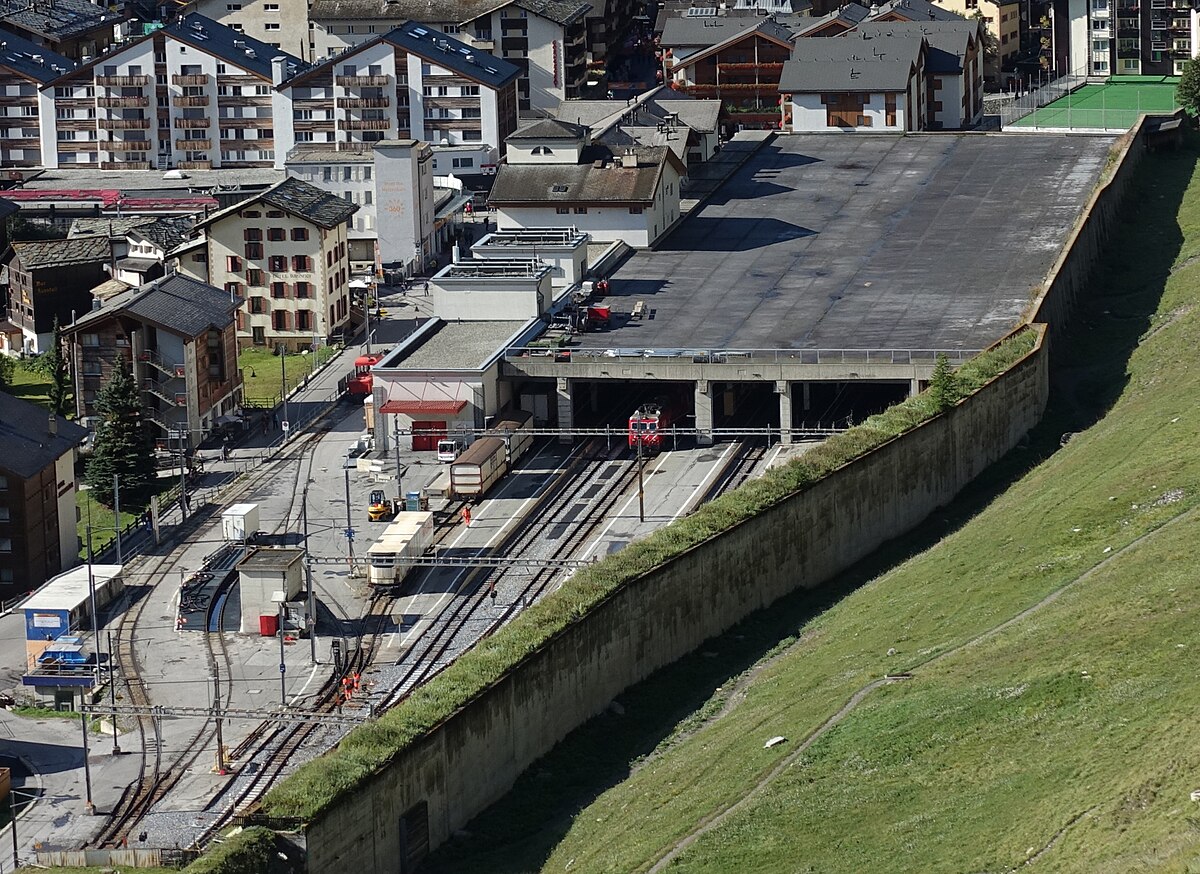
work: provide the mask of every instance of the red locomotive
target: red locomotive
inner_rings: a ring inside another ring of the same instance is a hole
[[[373,386],[373,377],[370,369],[383,357],[379,355],[363,355],[356,359],[354,365],[354,375],[348,383],[347,392],[350,397],[361,399],[371,395]]]
[[[662,450],[665,433],[680,419],[680,410],[666,399],[660,399],[643,404],[629,417],[628,445],[632,448],[636,448],[640,442],[644,452],[656,453]]]

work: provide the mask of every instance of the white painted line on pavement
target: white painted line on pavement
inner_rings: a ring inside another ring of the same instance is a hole
[[[321,665],[313,665],[309,678],[304,684],[299,691],[295,693],[292,697],[294,701],[305,696],[306,691],[316,676]]]
[[[733,449],[737,446],[736,442],[730,444],[717,460],[709,472],[695,488],[673,517],[672,516],[671,523],[675,521],[686,512],[690,510],[692,503],[700,492],[708,486],[714,474],[722,470],[726,458]]]
[[[785,445],[781,443],[776,447],[774,451],[767,459],[764,465],[764,470],[768,469],[774,462],[777,457],[783,452]]]

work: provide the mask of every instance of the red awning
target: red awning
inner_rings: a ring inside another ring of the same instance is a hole
[[[464,400],[425,400],[408,399],[404,400],[389,400],[382,405],[379,412],[391,414],[399,413],[412,415],[417,414],[440,414],[447,415],[459,413],[468,403]]]

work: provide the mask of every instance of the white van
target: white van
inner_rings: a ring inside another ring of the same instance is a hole
[[[452,462],[456,460],[463,451],[464,447],[462,441],[457,439],[440,439],[437,445],[437,460],[443,462]]]

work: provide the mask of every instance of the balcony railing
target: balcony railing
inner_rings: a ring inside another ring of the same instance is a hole
[[[197,96],[182,96],[174,98],[172,102],[176,105],[182,107],[201,107],[208,106],[210,101],[209,96],[205,95]]]
[[[148,379],[143,380],[142,387],[143,391],[156,397],[173,407],[181,405],[179,400],[180,394],[168,389],[161,383],[153,379]],[[182,403],[186,405],[186,394],[182,394]]]
[[[190,169],[197,170],[205,170],[212,169],[212,160],[197,160],[195,161],[181,161],[177,162],[176,168],[186,170]]]
[[[150,119],[146,118],[102,118],[97,119],[98,128],[106,130],[148,130],[150,127]]]
[[[390,102],[388,97],[373,97],[371,98],[349,98],[339,101],[339,105],[346,108],[385,108],[389,106]]]
[[[390,83],[389,76],[385,75],[339,75],[335,77],[335,84],[339,86],[346,87],[356,88],[360,87],[385,86]]]
[[[183,379],[186,375],[185,366],[166,361],[156,350],[142,350],[138,356],[138,360],[152,366],[169,377]]]
[[[149,75],[127,75],[123,76],[117,75],[98,75],[95,80],[96,86],[107,87],[143,87],[150,84],[151,78]]]
[[[203,86],[208,84],[209,80],[208,74],[173,74],[171,77],[172,84],[180,86]]]
[[[345,119],[338,122],[339,129],[347,130],[387,131],[390,125],[390,119]]]
[[[203,139],[175,139],[175,145],[177,149],[188,151],[199,151],[211,149],[211,139],[205,138]]]
[[[180,129],[206,129],[210,123],[208,118],[185,118],[181,117],[175,119],[174,124],[175,128]]]
[[[100,168],[103,170],[148,170],[153,169],[149,161],[100,161]]]
[[[150,100],[145,96],[135,96],[133,97],[101,97],[96,100],[97,107],[105,108],[143,108],[148,106]]]

